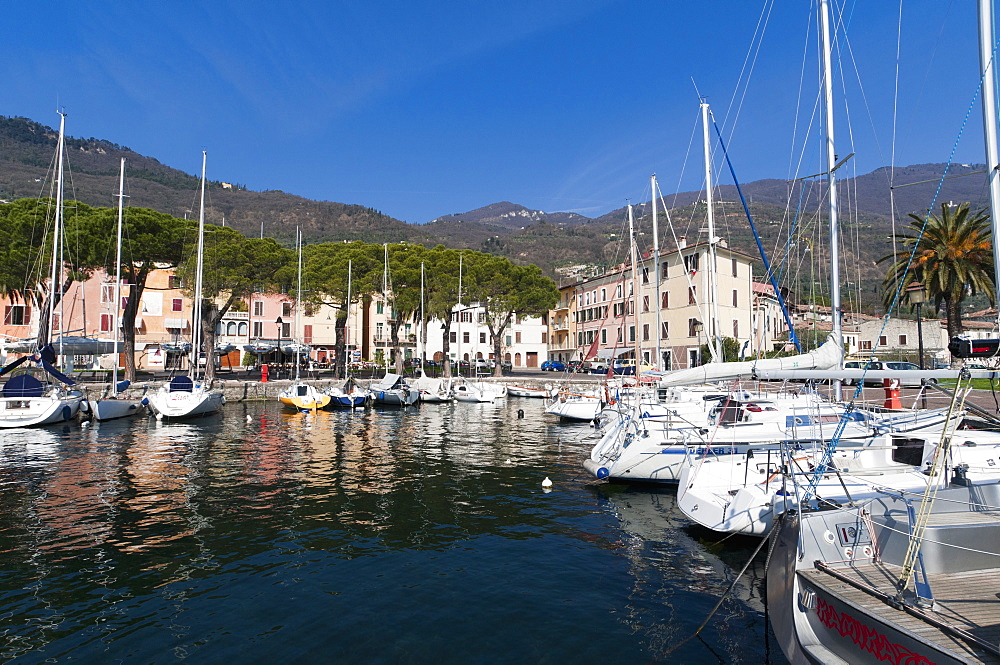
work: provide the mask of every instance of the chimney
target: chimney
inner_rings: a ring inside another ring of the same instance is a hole
[[[680,236],[678,240],[678,248],[681,249],[685,248],[687,243],[686,240],[686,236]]]

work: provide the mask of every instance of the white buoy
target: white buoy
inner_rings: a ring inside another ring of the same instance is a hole
[[[547,477],[542,481],[542,487],[552,487],[553,484],[551,480]]]
[[[246,419],[247,423],[251,423],[252,422],[252,418],[251,415],[247,414]]]
[[[81,427],[86,427],[90,425],[90,421],[86,421],[86,420],[81,422]]]

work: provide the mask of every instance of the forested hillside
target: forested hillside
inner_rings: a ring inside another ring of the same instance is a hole
[[[505,201],[489,204],[473,211],[447,214],[425,224],[408,224],[368,207],[328,201],[314,201],[281,191],[249,191],[238,183],[222,180],[211,181],[207,198],[207,221],[234,227],[246,235],[264,234],[290,246],[299,226],[307,243],[323,241],[409,242],[479,250],[501,255],[521,264],[535,264],[564,283],[573,279],[569,266],[608,265],[624,261],[625,209],[616,210],[594,220],[572,212],[543,212]],[[844,254],[850,268],[845,278],[866,310],[876,311],[883,268],[875,261],[891,251],[892,216],[890,202],[895,199],[897,226],[907,224],[906,212],[924,212],[931,201],[944,165],[928,164],[876,171],[839,181]],[[826,185],[822,178],[804,181],[762,180],[742,185],[765,248],[798,299],[822,299],[828,267]],[[95,206],[114,206],[120,157],[126,157],[129,203],[182,217],[197,213],[198,178],[105,139],[67,138],[68,167],[67,196]],[[56,130],[25,118],[0,118],[0,199],[48,196],[57,137]],[[666,197],[670,217],[660,215],[660,238],[664,247],[674,247],[674,237],[684,236],[692,243],[705,238],[705,209],[702,192],[686,192]],[[734,185],[722,185],[717,190],[716,232],[733,247],[755,257],[758,251]],[[945,183],[938,201],[970,201],[981,206],[986,196],[982,166],[952,165],[949,176]],[[640,247],[647,248],[653,244],[648,204],[636,207]]]

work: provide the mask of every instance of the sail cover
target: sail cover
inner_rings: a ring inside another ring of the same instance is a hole
[[[824,344],[811,352],[782,358],[762,359],[752,361],[709,363],[701,366],[670,372],[659,379],[659,386],[674,386],[693,385],[754,376],[758,371],[767,370],[816,369],[839,368],[842,364],[844,350],[830,335]]]

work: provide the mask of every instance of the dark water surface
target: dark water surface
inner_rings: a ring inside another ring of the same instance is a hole
[[[591,484],[578,467],[592,444],[590,427],[562,425],[542,413],[541,401],[510,398],[503,404],[428,405],[406,411],[288,413],[273,404],[229,404],[222,416],[169,425],[146,419],[0,433],[0,660],[19,663],[434,663],[784,663],[766,625],[758,562],[700,636],[667,653],[700,625],[752,552],[754,542],[703,544],[674,507],[674,492]],[[550,493],[540,487],[546,475],[555,483]]]

